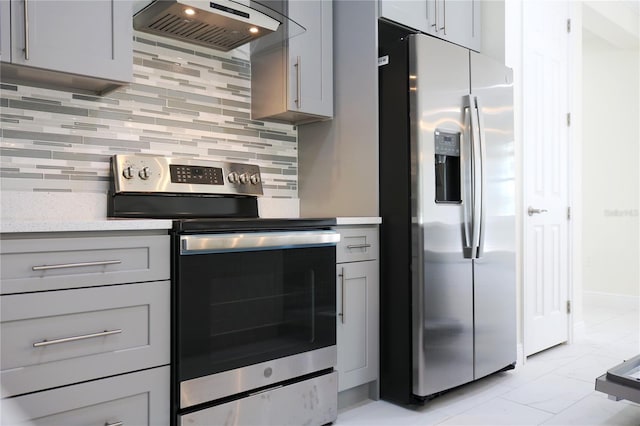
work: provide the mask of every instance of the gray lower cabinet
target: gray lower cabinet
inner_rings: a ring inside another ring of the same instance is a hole
[[[340,227],[335,228],[341,233],[341,240],[337,248],[337,352],[338,390],[342,391],[371,382],[377,381],[379,372],[379,291],[378,230],[377,226],[356,226]]]
[[[103,426],[130,425],[140,426],[147,425],[169,425],[169,366],[156,368],[55,389],[2,400],[1,420],[0,424],[7,426],[12,425],[27,425],[31,426],[62,425],[66,426],[97,425]]]
[[[332,0],[289,0],[287,1],[267,1],[267,4],[281,11],[293,21],[285,22],[278,31],[251,43],[251,66],[252,70],[251,95],[252,120],[269,120],[299,124],[330,119],[333,115],[333,29]]]
[[[2,264],[2,280],[0,300],[0,367],[2,424],[109,425],[129,424],[142,425],[169,424],[170,302],[169,237],[165,231],[132,231],[125,234],[118,232],[79,232],[36,234],[2,234],[0,241],[0,260]]]
[[[35,239],[5,238],[1,241],[0,260],[1,265],[0,276],[2,283],[0,294],[10,294],[115,284],[152,281],[168,279],[170,275],[169,258],[169,237],[165,235],[136,235],[128,236],[107,234],[103,236],[68,234],[64,236],[52,234],[45,237]]]
[[[169,281],[132,284],[0,296],[0,342],[2,396],[16,395],[150,367],[169,364],[169,304],[170,290]]]
[[[58,1],[24,0],[3,0],[0,19],[2,43],[2,81],[14,81],[65,89],[96,92],[105,92],[132,81],[132,11],[131,2],[127,0]]]
[[[477,51],[481,50],[481,0],[380,0],[380,17],[419,31]]]

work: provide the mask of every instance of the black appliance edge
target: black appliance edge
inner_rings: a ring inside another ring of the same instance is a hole
[[[179,219],[188,218],[258,218],[257,198],[249,196],[232,196],[180,194],[140,193],[114,193],[109,191],[107,199],[107,217],[132,218]]]
[[[379,67],[379,147],[380,214],[383,219],[380,229],[380,259],[380,398],[400,404],[409,404],[422,402],[413,395],[412,382],[412,287],[411,264],[411,187],[409,117],[409,90],[407,77],[409,64],[407,36],[413,32],[379,20],[379,57],[389,56],[389,63]]]

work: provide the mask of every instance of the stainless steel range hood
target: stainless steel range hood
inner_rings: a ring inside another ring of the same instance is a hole
[[[156,0],[134,15],[134,29],[223,51],[231,50],[277,30],[281,22],[268,14],[233,0],[217,0],[213,1],[199,0]]]

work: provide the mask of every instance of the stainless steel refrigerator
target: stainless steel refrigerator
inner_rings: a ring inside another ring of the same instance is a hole
[[[382,398],[400,403],[421,402],[453,388],[514,366],[516,361],[515,206],[512,71],[499,62],[462,47],[423,34],[410,34],[402,28],[381,22],[379,28],[380,163],[381,259],[381,353],[380,389]]]

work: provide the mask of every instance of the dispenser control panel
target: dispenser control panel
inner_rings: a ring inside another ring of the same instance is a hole
[[[435,130],[435,154],[437,155],[460,156],[460,133],[454,133],[446,132],[439,130]]]
[[[461,184],[461,150],[460,141],[461,137],[459,132],[449,132],[436,129],[434,133],[434,151],[435,187],[435,203],[441,203],[458,204],[462,202],[461,195],[462,191]]]

